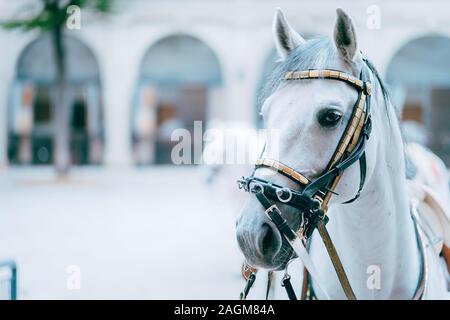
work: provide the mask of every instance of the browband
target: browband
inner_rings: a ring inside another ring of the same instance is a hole
[[[365,92],[366,96],[371,94],[371,88],[370,83],[364,81],[346,73],[337,70],[329,69],[310,69],[312,70],[296,71],[289,71],[284,75],[284,80],[291,80],[314,79],[326,78],[329,79],[334,79],[346,82],[358,89]]]

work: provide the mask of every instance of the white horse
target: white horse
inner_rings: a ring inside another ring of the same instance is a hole
[[[372,132],[366,146],[367,169],[365,184],[360,196],[356,201],[346,204],[357,193],[360,180],[360,170],[357,162],[345,170],[329,206],[327,227],[338,252],[357,299],[412,299],[421,278],[422,264],[414,223],[411,215],[405,175],[405,160],[398,119],[374,67],[366,65],[358,48],[354,25],[348,15],[338,8],[333,38],[322,37],[306,41],[290,27],[281,11],[277,10],[274,21],[274,32],[275,42],[281,61],[273,76],[272,84],[262,109],[265,127],[280,130],[279,153],[271,156],[270,146],[266,147],[263,157],[276,159],[302,173],[309,179],[313,179],[324,171],[337,146],[344,131],[357,97],[357,91],[346,83],[324,79],[297,81],[282,81],[282,75],[291,70],[324,69],[335,69],[359,77],[362,68],[368,68],[373,89],[370,97],[372,113]],[[237,239],[242,252],[251,265],[267,269],[282,270],[289,259],[279,231],[267,217],[261,204],[252,195],[243,208],[237,221]],[[315,231],[312,238],[310,253],[327,292],[334,300],[346,298],[321,239]],[[429,276],[424,298],[433,299],[448,298],[445,276],[440,259],[431,248],[427,248]],[[298,224],[298,214],[295,209],[280,204],[284,217],[292,228]],[[294,183],[282,175],[271,174],[269,180],[280,185],[296,188]],[[268,169],[256,169],[255,176],[265,178]],[[375,275],[378,279],[378,285],[369,285]],[[326,298],[315,289],[318,299]],[[317,285],[313,280],[312,287],[316,289]]]

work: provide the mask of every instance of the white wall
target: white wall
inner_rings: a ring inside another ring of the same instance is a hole
[[[153,1],[135,0],[118,2],[116,12],[105,19],[82,12],[82,30],[72,31],[92,49],[99,62],[102,83],[105,120],[106,164],[126,166],[131,164],[130,120],[132,97],[137,80],[141,58],[152,43],[167,35],[180,32],[196,36],[212,48],[221,63],[223,82],[222,89],[216,88],[209,98],[210,102],[208,114],[226,119],[254,122],[256,87],[260,77],[264,61],[272,47],[271,24],[275,6],[281,6],[294,27],[302,33],[332,34],[335,17],[335,8],[342,7],[351,14],[356,25],[360,46],[379,68],[382,74],[395,52],[410,39],[423,35],[436,32],[450,36],[450,2],[436,0],[426,1],[396,1],[382,0],[377,2],[381,10],[381,28],[373,31],[366,26],[368,15],[366,11],[372,1],[350,1],[322,0],[303,2],[295,0],[227,0],[190,0]],[[31,40],[33,35],[2,30],[0,34],[1,49],[0,54],[0,166],[6,164],[6,113],[11,83],[14,78],[16,61],[24,45]],[[0,0],[0,20],[6,20],[14,16],[23,1],[16,1],[13,6],[9,0]]]

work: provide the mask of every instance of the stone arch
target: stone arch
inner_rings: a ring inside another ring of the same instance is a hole
[[[56,67],[50,34],[43,34],[29,43],[22,51],[17,62],[15,77],[10,95],[8,113],[8,156],[10,164],[50,164],[53,160],[53,138],[55,134],[54,111],[56,84]],[[100,72],[97,60],[90,48],[79,39],[72,36],[65,35],[66,61],[66,93],[68,112],[70,155],[72,164],[79,165],[101,163],[103,150],[103,114],[101,96]]]
[[[421,126],[426,136],[422,138],[429,147],[450,165],[450,128],[449,124],[450,114],[450,59],[450,38],[436,34],[431,34],[418,37],[409,41],[399,48],[390,61],[386,70],[386,82],[389,84],[395,105],[402,111],[402,120],[414,122]]]
[[[142,58],[132,111],[132,138],[135,163],[139,164],[160,163],[158,164],[171,163],[171,151],[174,144],[170,139],[174,129],[181,128],[188,129],[192,134],[194,121],[202,121],[204,129],[211,90],[222,85],[222,74],[220,62],[213,50],[203,41],[194,36],[182,34],[174,34],[163,37],[149,47]],[[196,138],[192,135],[192,145]]]

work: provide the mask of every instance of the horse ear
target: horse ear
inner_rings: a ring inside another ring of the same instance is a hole
[[[336,47],[341,55],[347,62],[351,63],[356,61],[356,57],[359,55],[356,36],[355,28],[351,19],[342,9],[339,8],[336,10],[337,14],[337,20],[335,25],[334,34],[334,39]]]
[[[306,41],[290,26],[285,17],[284,14],[280,8],[277,7],[273,22],[273,31],[275,43],[279,55],[283,60],[287,57],[290,52],[300,45]]]

